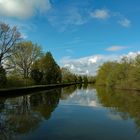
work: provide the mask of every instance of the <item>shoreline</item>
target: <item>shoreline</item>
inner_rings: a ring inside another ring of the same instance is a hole
[[[108,86],[100,85],[95,85],[95,87],[103,87],[112,89],[117,90],[126,90],[135,91],[139,91],[140,93],[140,89],[134,88],[121,88]]]
[[[5,97],[20,96],[36,92],[48,90],[54,89],[58,88],[65,87],[78,84],[83,84],[81,83],[62,83],[60,84],[43,85],[39,85],[33,86],[24,87],[14,88],[4,89],[0,89],[0,97]]]

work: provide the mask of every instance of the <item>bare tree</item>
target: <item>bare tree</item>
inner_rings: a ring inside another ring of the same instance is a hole
[[[16,26],[12,27],[11,28],[8,24],[2,23],[0,23],[0,68],[2,65],[4,60],[5,60],[9,57],[10,57],[13,52],[14,47],[17,42],[21,39],[21,35],[17,29],[17,27]]]

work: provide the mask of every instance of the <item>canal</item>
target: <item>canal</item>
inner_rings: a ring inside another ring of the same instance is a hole
[[[54,140],[126,140],[140,140],[140,93],[133,91],[128,91],[114,90],[101,87],[94,88],[92,85],[80,87],[82,86],[70,86],[65,88],[50,90],[18,97],[8,98],[4,97],[0,97],[0,139],[3,140]]]

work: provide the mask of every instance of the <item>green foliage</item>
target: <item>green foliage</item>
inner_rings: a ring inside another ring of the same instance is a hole
[[[13,76],[9,76],[7,79],[6,89],[7,88],[20,87],[22,87],[33,86],[34,84],[32,80],[30,79],[24,79],[21,77],[19,77],[15,76],[17,77]]]
[[[126,57],[125,57],[119,62],[107,62],[102,65],[99,70],[96,79],[96,84],[99,85],[109,86],[113,87],[122,88],[140,88],[140,55],[137,56],[137,57],[133,59],[129,59]]]
[[[13,66],[16,69],[17,73],[18,73],[24,77],[25,78],[29,78],[29,77],[33,63],[37,60],[42,56],[41,49],[38,45],[33,43],[30,41],[25,41],[18,43],[15,47],[15,52],[9,60],[9,64]]]
[[[45,54],[43,54],[41,48],[38,44],[36,44],[31,41],[21,40],[21,35],[16,26],[12,27],[5,23],[0,23],[0,87],[16,87],[29,86],[35,84],[55,84],[63,82],[64,83],[71,83],[69,82],[78,83],[88,83],[88,78],[90,77],[84,76],[76,75],[66,69],[60,69],[59,65],[56,62],[51,53],[52,52],[48,52]],[[7,73],[7,79],[6,77],[6,73],[2,66],[6,69]],[[6,83],[7,80],[7,85]]]
[[[2,67],[0,67],[0,87],[3,87],[6,83],[7,79],[6,76],[6,72],[4,68]]]
[[[71,72],[67,69],[66,68],[62,68],[61,70],[62,74],[62,83],[66,83],[77,82],[77,76]]]
[[[84,75],[83,78],[82,78],[84,83],[88,83],[88,79],[87,75]]]
[[[77,77],[77,81],[80,83],[84,82],[83,81],[82,76],[80,75]]]
[[[93,83],[93,85],[96,81],[96,76],[88,76],[88,83]]]
[[[51,53],[49,52],[47,52],[45,56],[43,56],[37,63],[39,64],[36,64],[36,68],[37,66],[42,73],[43,71],[43,78],[42,83],[45,84],[52,84],[61,83],[61,78],[62,78],[61,74],[61,70],[59,66],[54,59]]]
[[[41,84],[41,81],[43,77],[43,73],[40,71],[38,70],[40,69],[32,69],[31,72],[31,77],[35,82],[35,84]]]

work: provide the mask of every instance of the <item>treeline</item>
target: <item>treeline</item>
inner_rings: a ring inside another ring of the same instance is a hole
[[[86,83],[94,81],[91,77],[86,76],[76,75],[72,73],[68,70],[64,68],[60,68],[60,67],[56,62],[51,53],[52,52],[48,52],[44,53],[39,45],[30,41],[25,40],[22,38],[22,34],[18,31],[17,27],[12,27],[5,23],[0,23],[0,86],[1,88],[6,87],[17,87],[35,85],[45,85],[49,84],[66,83],[72,82],[81,83]]]
[[[140,89],[140,56],[139,54],[134,58],[124,57],[120,62],[114,61],[116,62],[107,62],[102,65],[99,69],[98,73],[96,77],[96,84],[99,85],[108,86],[117,88],[128,89]]]

